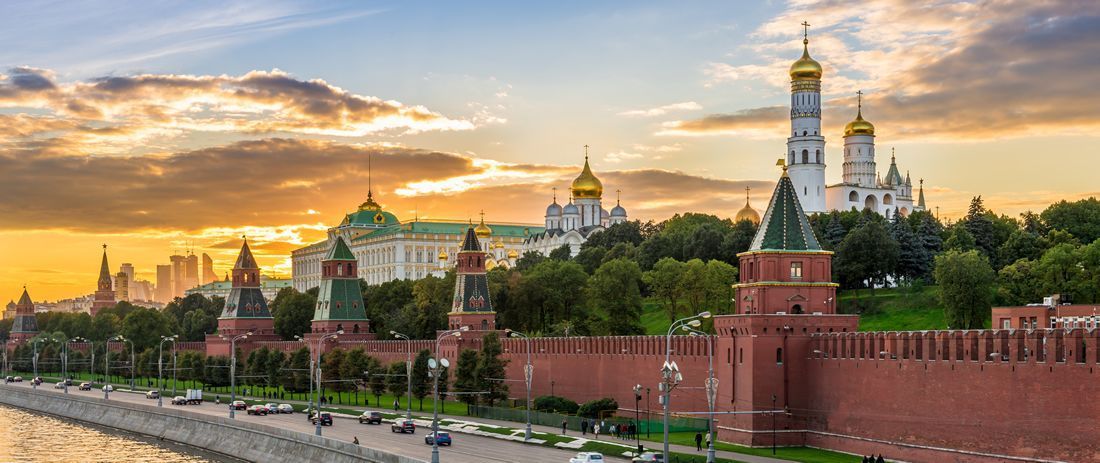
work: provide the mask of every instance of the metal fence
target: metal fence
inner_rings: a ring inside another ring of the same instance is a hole
[[[581,422],[590,419],[572,415],[536,411],[532,410],[531,415],[532,424],[561,428],[563,420],[567,423],[568,431],[581,432]],[[511,408],[480,406],[472,406],[471,411],[474,416],[490,419],[526,423],[526,410],[522,408]],[[706,419],[671,416],[669,422],[669,432],[702,432],[708,430]],[[647,433],[663,433],[663,420],[659,411],[653,411],[648,418],[645,412],[641,412],[638,423],[638,432],[643,434]],[[617,425],[635,423],[635,418],[633,410],[618,410],[622,415],[604,417],[595,421],[603,423],[600,431],[605,434],[609,426],[613,424]]]

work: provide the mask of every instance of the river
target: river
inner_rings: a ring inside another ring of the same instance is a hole
[[[195,453],[189,453],[197,450],[177,445],[158,442],[154,439],[105,428],[67,421],[59,418],[0,405],[0,462],[144,462],[155,461],[161,463],[209,463],[231,461],[210,455],[199,456]]]

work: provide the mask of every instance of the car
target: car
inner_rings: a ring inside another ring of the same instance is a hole
[[[23,380],[24,379],[20,376],[15,376],[13,379],[14,382],[22,382]]]
[[[279,404],[277,408],[277,412],[279,413],[286,414],[292,414],[294,411],[293,407],[289,404]]]
[[[79,385],[78,389],[82,391],[90,391],[92,388],[92,384],[88,382],[83,382]]]
[[[65,383],[63,382],[57,382],[54,387],[56,389],[64,389],[65,387]]]
[[[64,381],[65,385],[68,386],[72,386],[73,384],[73,380],[70,378],[66,378]]]
[[[331,414],[327,412],[321,412],[319,418],[316,416],[311,417],[310,422],[315,425],[319,423],[323,426],[333,426],[333,419]]]
[[[368,424],[382,424],[382,416],[380,412],[372,411],[364,411],[363,414],[358,417],[359,424],[367,423]]]
[[[239,400],[235,401],[234,401],[230,404],[230,408],[234,409],[235,410],[244,410],[247,408],[247,404],[243,401]]]
[[[652,462],[663,463],[663,454],[659,453],[651,452],[645,452],[636,457],[632,459],[632,463],[637,463]]]
[[[145,397],[148,399],[156,399],[160,397],[159,391],[153,390],[151,390],[146,392]]]
[[[106,392],[113,392],[114,389],[113,386],[108,384],[108,385],[103,386],[102,390]]]
[[[415,424],[413,420],[403,419],[399,419],[394,422],[391,426],[391,432],[410,433],[415,433]]]
[[[278,408],[278,404],[274,403],[268,403],[264,405],[267,409],[269,414],[278,414],[279,412]]]
[[[187,405],[188,402],[185,396],[176,396],[172,398],[171,403],[173,405]]]
[[[602,463],[605,461],[602,454],[597,452],[579,452],[577,455],[569,460],[569,463]]]
[[[40,377],[36,377],[31,380],[31,382],[35,385],[40,385],[42,384],[42,380]]]
[[[451,446],[452,442],[450,434],[447,432],[429,432],[425,437],[425,444],[432,445],[435,440],[439,446],[447,445],[445,446]]]
[[[266,406],[262,405],[253,405],[247,408],[247,415],[261,415],[265,416],[268,415],[268,410]]]
[[[14,377],[12,376],[6,376],[5,379],[5,383],[9,383],[14,382]]]

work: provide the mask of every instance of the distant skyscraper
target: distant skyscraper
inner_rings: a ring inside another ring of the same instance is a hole
[[[170,299],[177,297],[182,297],[185,290],[187,289],[185,280],[186,274],[186,257],[181,255],[171,255],[170,259],[172,270],[171,276],[172,284],[172,289]]]
[[[112,307],[116,304],[115,294],[112,287],[112,280],[107,258],[106,251],[107,245],[103,244],[103,253],[100,272],[97,284],[97,289],[94,294],[94,300],[91,309],[91,315],[94,316],[102,309]]]
[[[130,301],[129,290],[130,284],[130,280],[128,276],[125,272],[117,272],[115,279],[115,293],[117,301]]]
[[[172,269],[172,265],[156,265],[156,291],[155,300],[158,302],[169,302],[173,297]]]
[[[201,284],[207,284],[213,282],[217,280],[217,276],[213,270],[213,262],[211,257],[208,254],[204,253],[202,255],[202,277]]]
[[[185,275],[185,285],[183,289],[185,291],[199,285],[200,277],[198,256],[190,253],[186,256]]]

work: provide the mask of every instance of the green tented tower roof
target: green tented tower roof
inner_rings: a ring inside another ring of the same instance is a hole
[[[748,251],[776,250],[787,251],[818,251],[822,249],[797,198],[797,192],[785,169],[774,191],[767,209],[751,245]]]
[[[324,260],[356,260],[355,256],[350,250],[342,236],[337,236],[335,245],[330,249]]]

